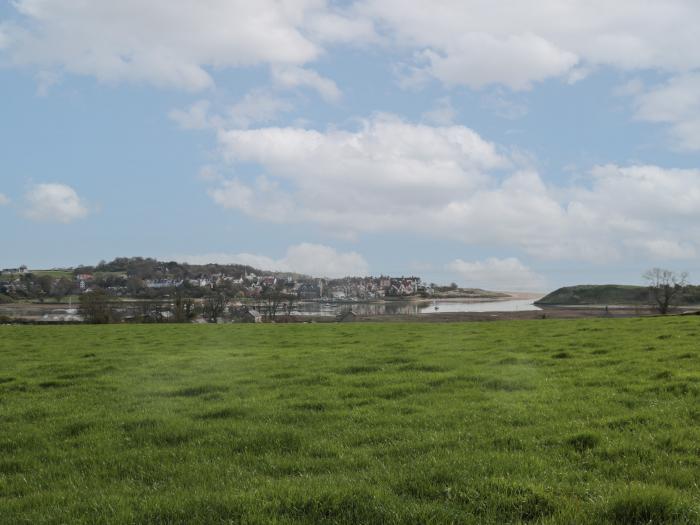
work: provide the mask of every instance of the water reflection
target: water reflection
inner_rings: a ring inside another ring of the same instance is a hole
[[[413,302],[395,301],[383,303],[332,303],[310,302],[297,305],[298,315],[321,315],[334,316],[346,311],[352,310],[355,314],[363,316],[378,315],[412,315],[438,313],[469,312],[508,312],[541,310],[533,304],[531,299],[520,300],[488,301],[423,301]]]

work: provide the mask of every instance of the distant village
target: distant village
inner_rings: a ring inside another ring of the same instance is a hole
[[[230,298],[256,299],[264,296],[266,291],[276,290],[302,301],[321,300],[344,301],[360,301],[380,299],[386,297],[431,296],[434,292],[434,285],[423,283],[419,277],[411,276],[348,277],[340,279],[329,279],[293,274],[265,272],[251,267],[235,265],[190,265],[175,263],[160,263],[153,260],[135,258],[103,263],[95,267],[81,267],[73,269],[41,270],[30,270],[25,266],[0,270],[0,295],[10,299],[60,300],[66,296],[90,293],[101,290],[115,297],[150,298],[166,298],[178,293],[197,298],[204,297],[215,292],[225,292]]]

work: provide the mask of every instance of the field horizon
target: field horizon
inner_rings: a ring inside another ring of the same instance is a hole
[[[696,317],[407,324],[0,326],[0,523],[334,523],[534,523],[687,524],[700,522],[700,357]]]

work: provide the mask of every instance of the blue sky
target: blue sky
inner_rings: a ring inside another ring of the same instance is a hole
[[[138,255],[197,262],[243,262],[265,267],[333,276],[368,273],[419,274],[428,280],[499,289],[545,290],[565,284],[614,282],[637,283],[648,266],[663,266],[700,275],[700,52],[694,44],[700,9],[694,2],[675,0],[652,6],[626,0],[605,11],[593,2],[543,3],[460,1],[383,1],[327,2],[322,0],[170,2],[155,0],[146,7],[138,1],[19,0],[0,5],[0,212],[3,233],[0,266],[56,267]]]

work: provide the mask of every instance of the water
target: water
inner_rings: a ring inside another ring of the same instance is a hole
[[[329,303],[309,302],[301,303],[296,306],[297,313],[301,315],[319,315],[334,316],[346,311],[352,310],[355,314],[363,316],[378,315],[413,315],[438,313],[481,312],[508,312],[541,310],[533,304],[531,299],[519,300],[485,301],[448,301],[444,300],[428,301],[394,301],[383,303]]]

